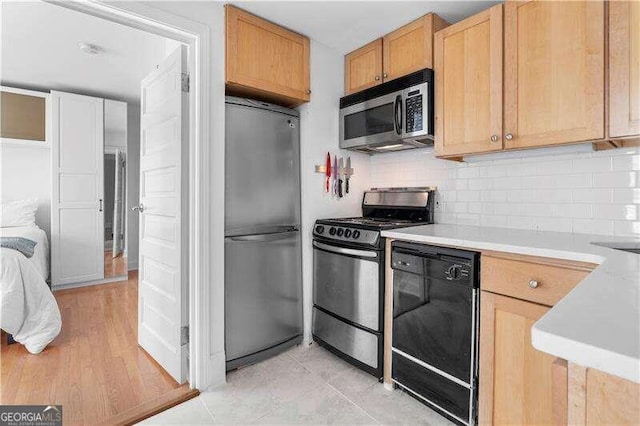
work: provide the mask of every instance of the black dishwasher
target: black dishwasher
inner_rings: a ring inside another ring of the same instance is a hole
[[[476,423],[477,399],[479,285],[479,253],[429,245],[401,242],[392,242],[393,293],[392,378],[395,383],[453,421],[468,425]]]

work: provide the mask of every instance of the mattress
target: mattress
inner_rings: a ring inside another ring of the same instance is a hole
[[[8,227],[0,228],[0,236],[9,237],[22,237],[33,241],[37,243],[34,250],[34,255],[27,260],[33,264],[45,281],[49,278],[49,245],[47,236],[44,230],[41,229],[35,225],[30,226]]]

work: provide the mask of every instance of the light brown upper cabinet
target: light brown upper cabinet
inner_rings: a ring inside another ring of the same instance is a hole
[[[640,2],[634,1],[610,1],[609,7],[609,136],[613,138],[619,137],[640,136]]]
[[[383,46],[382,39],[378,39],[346,55],[345,56],[345,86],[347,94],[354,93],[376,85],[380,83],[382,78]]]
[[[383,72],[382,76],[384,80],[391,80],[425,68],[433,68],[433,34],[449,24],[437,15],[430,13],[388,34],[383,37]]]
[[[347,95],[408,74],[426,68],[433,68],[433,34],[449,24],[437,15],[430,13],[350,53],[345,56],[345,91]]]
[[[505,149],[544,146],[602,139],[605,135],[604,117],[605,83],[605,5],[603,1],[507,1],[504,6],[504,129]]]
[[[502,149],[502,103],[502,57],[502,5],[497,5],[470,18],[450,26],[436,33],[434,38],[435,110],[435,146],[437,155],[450,156],[492,151]]]
[[[309,39],[230,5],[226,5],[226,80],[228,93],[254,97],[292,107],[310,101],[310,73],[309,66],[310,44]]]
[[[0,91],[0,138],[44,142],[46,139],[46,95],[38,96],[33,96],[26,94],[21,91],[14,92],[15,89],[8,88]]]

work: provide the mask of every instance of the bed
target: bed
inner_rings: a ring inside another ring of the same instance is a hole
[[[48,240],[45,232],[34,223],[28,225],[0,227],[0,237],[14,237],[14,238],[2,238],[3,245],[0,250],[0,328],[11,335],[16,342],[23,344],[28,351],[34,354],[40,353],[59,333],[61,329],[61,317],[57,303],[47,283],[49,250]],[[5,247],[5,241],[14,240],[16,236],[36,243],[31,256],[26,255],[18,249]]]

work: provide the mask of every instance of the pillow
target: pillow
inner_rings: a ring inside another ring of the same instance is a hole
[[[35,213],[38,207],[38,199],[34,198],[30,199],[13,201],[6,201],[1,203],[0,214],[0,227],[35,226]]]

